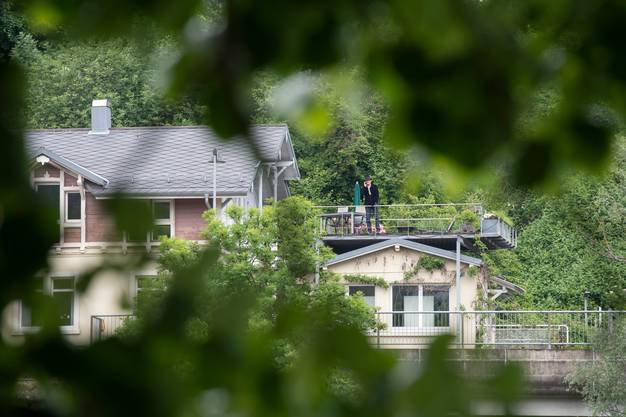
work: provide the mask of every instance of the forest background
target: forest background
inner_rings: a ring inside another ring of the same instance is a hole
[[[254,107],[250,110],[255,123],[289,123],[302,176],[301,180],[292,184],[292,193],[304,197],[317,204],[349,204],[355,182],[370,174],[382,191],[382,203],[425,203],[478,202],[514,224],[519,234],[518,249],[511,251],[496,251],[483,254],[492,274],[502,275],[527,289],[526,296],[508,301],[508,308],[581,309],[585,292],[589,292],[590,308],[623,308],[626,282],[626,139],[618,132],[610,157],[597,172],[579,171],[568,168],[553,172],[540,182],[526,186],[514,183],[515,167],[506,154],[499,154],[478,170],[470,170],[448,162],[436,152],[419,146],[395,147],[386,141],[385,132],[388,114],[384,99],[365,87],[359,68],[343,69],[321,73],[304,71],[285,80],[268,72],[258,72],[251,86]],[[113,126],[195,125],[205,123],[205,107],[196,99],[183,95],[171,96],[165,88],[169,62],[174,62],[178,52],[179,40],[150,26],[141,28],[143,36],[102,40],[70,41],[62,33],[41,35],[31,30],[20,15],[12,11],[10,3],[3,3],[0,10],[0,26],[7,41],[2,47],[26,71],[27,91],[23,117],[29,129],[85,127],[89,125],[90,100],[107,97],[113,105]],[[538,94],[528,117],[548,113],[557,105],[558,98],[549,87]],[[460,151],[473,158],[482,151],[467,140]]]

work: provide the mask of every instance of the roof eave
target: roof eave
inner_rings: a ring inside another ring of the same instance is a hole
[[[37,159],[42,156],[44,156],[64,169],[81,175],[81,176],[95,184],[105,187],[109,184],[108,179],[95,173],[80,165],[48,149],[44,147],[40,147],[37,151],[33,153],[32,159],[34,160],[34,164],[40,163]]]
[[[294,170],[295,168],[296,175],[288,179],[290,180],[300,180],[301,176],[299,169],[295,152],[291,138],[290,132],[288,127],[286,127],[285,140],[286,140],[290,150],[294,164],[293,163]]]
[[[453,252],[440,249],[419,243],[412,242],[405,239],[393,238],[386,241],[363,248],[344,253],[329,261],[324,266],[331,266],[386,249],[393,246],[398,245],[402,247],[435,256],[442,257],[451,260],[456,260],[456,254]],[[477,266],[482,266],[482,262],[480,259],[464,255],[461,255],[461,262],[467,264]]]
[[[121,195],[127,198],[135,198],[154,199],[163,198],[174,199],[179,198],[183,199],[194,198],[204,198],[207,196],[212,196],[212,190],[181,191],[175,190],[145,191],[137,191],[117,189],[108,189],[106,190],[93,187],[88,187],[88,191],[93,194],[96,199],[105,199],[114,198]],[[238,189],[236,190],[218,190],[216,195],[218,198],[227,197],[237,197],[246,196],[248,192],[246,189]]]

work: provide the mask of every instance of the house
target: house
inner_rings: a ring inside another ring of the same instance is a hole
[[[288,127],[284,125],[255,125],[251,127],[250,142],[240,136],[223,141],[210,129],[204,126],[111,128],[111,109],[107,100],[94,100],[91,109],[91,128],[26,131],[27,149],[32,159],[32,182],[34,189],[58,207],[58,241],[52,248],[49,259],[49,272],[41,281],[41,291],[54,297],[59,303],[63,334],[76,343],[89,343],[90,316],[129,313],[120,307],[122,299],[128,299],[141,290],[142,280],[156,274],[156,262],[150,262],[139,270],[126,273],[107,271],[98,274],[86,293],[78,294],[75,289],[78,277],[106,262],[113,262],[148,252],[154,255],[158,248],[160,236],[180,237],[188,240],[202,240],[201,232],[205,225],[201,215],[206,209],[215,207],[219,215],[232,203],[246,208],[261,207],[267,199],[281,200],[289,195],[289,182],[300,177]],[[107,201],[122,192],[129,198],[142,200],[150,205],[155,223],[153,231],[140,236],[117,232],[107,208]],[[4,314],[3,336],[9,340],[18,340],[25,333],[37,330],[38,320],[24,303],[16,302]]]
[[[488,279],[482,261],[477,258],[460,254],[458,260],[455,252],[396,237],[340,254],[326,263],[324,269],[341,277],[346,286],[349,295],[360,293],[369,305],[376,308],[382,329],[376,332],[378,345],[410,346],[426,344],[430,341],[429,337],[445,333],[455,333],[459,317],[448,312],[474,310],[481,305],[488,288]]]

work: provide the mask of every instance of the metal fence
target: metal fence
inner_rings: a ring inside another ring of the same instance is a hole
[[[553,349],[582,348],[590,347],[595,335],[600,331],[605,330],[610,331],[616,320],[626,320],[626,311],[569,311],[436,311],[418,312],[414,311],[376,312],[376,328],[368,332],[369,340],[376,346],[382,348],[420,348],[429,346],[435,336],[447,334],[454,336],[452,346],[459,348],[489,347],[494,348],[530,348]],[[129,315],[99,315],[91,317],[91,343],[116,335],[118,329],[135,316]]]
[[[123,326],[127,321],[132,319],[134,316],[125,314],[127,315],[103,315],[91,316],[90,339],[91,343],[96,342],[108,337],[114,336],[119,328]]]
[[[443,334],[454,335],[454,347],[520,347],[554,349],[559,348],[587,347],[591,344],[594,336],[602,329],[610,329],[615,320],[626,320],[626,311],[451,311],[401,312],[376,312],[377,328],[369,332],[372,342],[378,347],[420,347],[427,346],[435,336]]]
[[[512,242],[516,239],[515,230],[501,219],[496,216],[485,218],[485,209],[479,203],[452,203],[448,204],[403,204],[377,205],[382,231],[376,231],[374,225],[374,218],[372,214],[372,234],[412,235],[421,234],[471,234],[478,233],[497,234]],[[320,211],[320,234],[328,236],[345,236],[367,234],[366,215],[366,208],[371,206],[319,206],[315,207]]]

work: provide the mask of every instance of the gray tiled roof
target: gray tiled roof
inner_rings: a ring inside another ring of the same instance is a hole
[[[338,255],[326,263],[327,266],[337,264],[352,259],[382,250],[395,245],[436,256],[442,257],[448,259],[455,260],[457,256],[455,252],[415,242],[402,238],[393,238]],[[464,255],[461,255],[461,262],[472,265],[481,266],[482,262],[480,259]]]
[[[85,169],[105,178],[109,183],[105,188],[92,183],[87,186],[98,197],[121,191],[136,195],[203,195],[212,191],[212,149],[218,147],[225,163],[218,163],[217,184],[218,194],[244,195],[250,188],[259,162],[278,161],[279,150],[288,133],[287,125],[254,125],[251,129],[251,138],[257,149],[257,155],[246,139],[239,137],[223,141],[210,129],[204,126],[176,127],[113,128],[108,135],[89,135],[89,129],[70,129],[36,130],[26,132],[26,142],[29,153],[34,157],[47,150],[51,155],[58,155]]]

